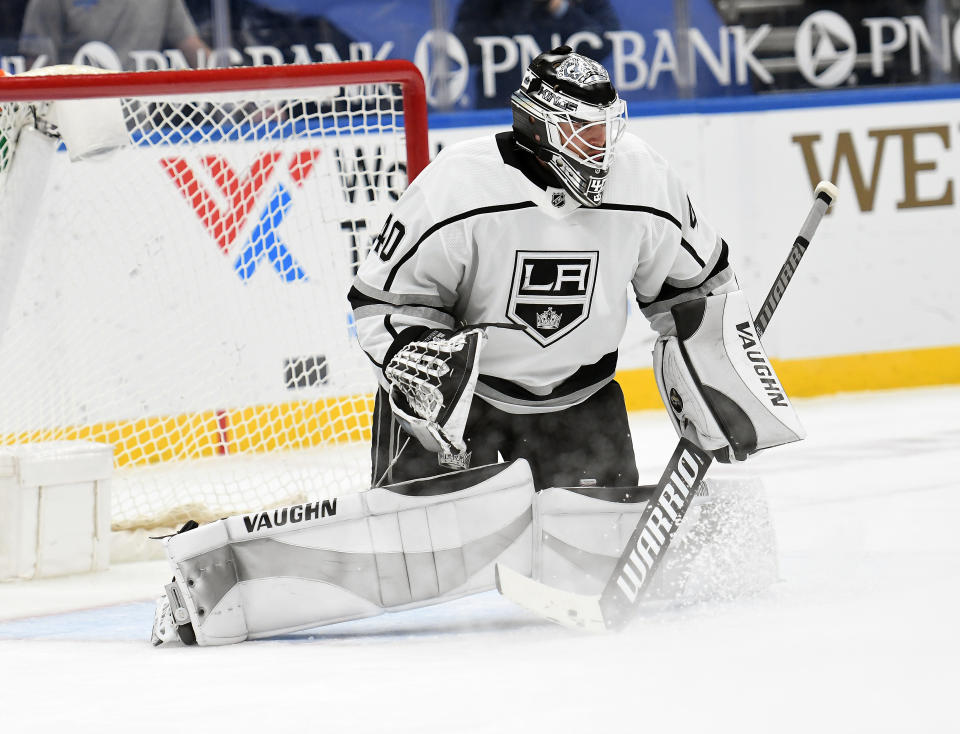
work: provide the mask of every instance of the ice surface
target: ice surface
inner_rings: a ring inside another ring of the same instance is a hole
[[[797,401],[809,440],[752,459],[747,466],[764,480],[779,544],[781,581],[760,596],[651,612],[618,635],[592,636],[541,622],[492,592],[444,605],[224,648],[152,648],[148,642],[153,596],[169,574],[162,563],[127,564],[95,576],[0,585],[0,640],[0,732],[325,732],[612,732],[804,732],[960,732],[960,712],[955,703],[960,657],[960,479],[960,387]],[[675,441],[664,414],[638,414],[633,418],[642,478],[655,480]]]

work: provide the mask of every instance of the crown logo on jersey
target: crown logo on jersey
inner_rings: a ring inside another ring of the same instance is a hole
[[[536,317],[536,325],[538,329],[555,330],[559,328],[562,318],[560,314],[555,311],[552,307],[548,307],[546,311],[538,313]]]

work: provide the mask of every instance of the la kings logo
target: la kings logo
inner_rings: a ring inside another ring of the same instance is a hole
[[[586,321],[589,316],[594,289],[598,258],[598,251],[578,252],[559,252],[517,251],[506,317],[511,321],[524,327],[524,331],[544,348],[560,340]]]

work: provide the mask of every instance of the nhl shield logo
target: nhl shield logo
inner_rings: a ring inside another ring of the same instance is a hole
[[[565,205],[566,201],[565,193],[562,191],[554,191],[551,198],[551,202],[553,206],[557,208],[561,208]]]
[[[589,316],[595,284],[598,256],[598,251],[576,252],[563,252],[517,251],[507,316],[510,321],[524,327],[525,333],[545,347],[563,338],[587,320]]]

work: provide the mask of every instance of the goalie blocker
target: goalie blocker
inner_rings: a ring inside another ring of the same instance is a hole
[[[661,397],[679,436],[688,438],[723,462],[742,461],[759,450],[804,439],[805,432],[761,344],[743,292],[736,291],[686,302],[671,308],[676,326],[676,335],[659,338],[654,351],[654,369]]]

